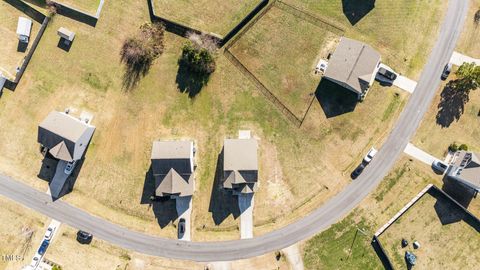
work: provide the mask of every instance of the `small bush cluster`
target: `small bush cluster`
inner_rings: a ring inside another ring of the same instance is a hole
[[[454,142],[455,143],[450,144],[448,148],[448,149],[450,152],[454,152],[463,150],[464,151],[468,151],[468,146],[465,144],[458,145]]]
[[[218,47],[214,39],[206,35],[202,34],[195,34],[193,33],[188,35],[189,41],[185,43],[182,49],[182,54],[180,60],[181,63],[186,65],[190,70],[196,73],[208,75],[214,72],[216,68],[215,58],[215,54]]]

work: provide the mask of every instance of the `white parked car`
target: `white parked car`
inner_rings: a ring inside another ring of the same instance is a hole
[[[376,150],[376,149],[372,147],[364,158],[363,161],[365,164],[369,164],[375,155],[377,154],[378,150]]]
[[[52,238],[54,231],[54,229],[50,227],[49,228],[48,227],[44,236],[44,239],[49,240]]]
[[[32,260],[32,261],[30,265],[30,269],[36,269],[38,266],[40,262],[42,256],[40,254],[36,253]]]
[[[77,161],[75,160],[71,162],[68,162],[64,170],[64,173],[68,175],[70,175],[74,169]]]

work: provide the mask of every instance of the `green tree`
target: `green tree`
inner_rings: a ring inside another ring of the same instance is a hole
[[[474,63],[463,63],[459,68],[457,72],[456,73],[459,78],[461,81],[461,83],[465,89],[466,90],[476,89],[480,87],[480,66],[478,66]]]
[[[461,144],[458,149],[460,150],[467,151],[468,151],[468,146],[465,144]]]

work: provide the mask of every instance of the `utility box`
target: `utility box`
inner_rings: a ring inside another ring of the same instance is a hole
[[[24,43],[28,43],[30,37],[32,25],[33,24],[31,20],[24,17],[19,17],[18,22],[17,29],[16,34],[17,32],[17,36],[20,42]]]

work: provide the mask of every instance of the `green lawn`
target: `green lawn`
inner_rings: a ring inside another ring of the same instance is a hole
[[[274,6],[230,49],[230,50],[281,102],[301,120],[306,112],[320,81],[320,75],[314,75],[314,70],[319,58],[328,56],[328,52],[333,52],[336,43],[340,37],[319,26],[313,24],[284,11]]]
[[[253,10],[256,5],[260,3],[260,0],[244,0],[242,1],[230,0],[158,0],[153,0],[156,14],[165,18],[196,29],[207,32],[212,32],[224,36],[238,24],[249,12]]]

